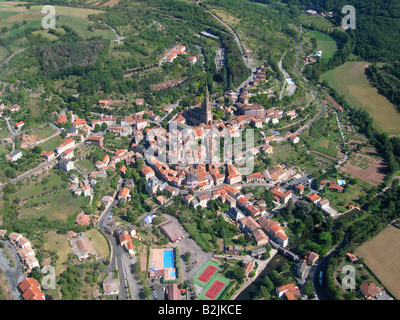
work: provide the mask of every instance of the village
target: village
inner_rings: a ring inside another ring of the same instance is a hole
[[[235,228],[253,247],[250,252],[244,251],[241,245],[228,245],[224,247],[222,257],[229,260],[239,259],[244,272],[244,283],[236,286],[234,281],[225,278],[218,274],[222,267],[216,263],[217,255],[203,252],[177,218],[168,218],[163,214],[163,222],[157,225],[170,244],[162,248],[150,247],[149,267],[141,271],[147,273],[153,299],[164,296],[171,300],[200,298],[214,300],[233,296],[250,284],[278,251],[297,263],[297,276],[302,284],[310,275],[319,257],[315,252],[308,252],[305,257],[300,257],[287,249],[289,241],[285,226],[275,219],[275,215],[289,203],[309,202],[318,207],[325,217],[336,218],[342,214],[331,207],[329,199],[321,195],[325,189],[338,194],[344,192],[346,180],[320,180],[317,185],[313,175],[290,165],[282,163],[271,169],[256,170],[250,166],[250,172],[242,163],[253,163],[257,157],[270,157],[279,143],[288,142],[294,146],[301,144],[301,129],[281,135],[274,127],[266,130],[268,123],[276,125],[283,120],[287,123],[304,120],[298,114],[306,108],[281,110],[277,108],[266,109],[258,103],[250,103],[251,91],[267,82],[266,72],[269,68],[263,65],[256,69],[251,80],[238,92],[232,90],[226,92],[224,97],[233,104],[226,106],[212,103],[207,91],[204,102],[175,114],[169,122],[169,128],[160,126],[161,120],[152,110],[145,110],[117,120],[117,116],[99,114],[97,119],[89,122],[66,110],[57,117],[56,124],[66,139],[53,150],[42,150],[42,162],[40,173],[57,165],[69,178],[68,190],[77,197],[89,197],[89,206],[96,195],[101,198],[97,212],[92,214],[81,213],[76,216],[75,223],[82,226],[95,226],[105,233],[114,251],[121,250],[130,258],[115,258],[127,268],[136,258],[135,242],[143,242],[143,238],[132,224],[123,221],[113,214],[116,207],[127,207],[137,195],[138,185],[155,203],[151,211],[139,217],[145,225],[152,225],[157,217],[161,216],[159,211],[174,202],[187,205],[193,212],[208,208],[215,202],[220,204],[217,214],[227,223]],[[133,298],[136,285],[129,285],[129,291],[120,284],[133,282],[126,273],[120,273],[120,278],[113,277],[109,268],[109,277],[103,283],[103,292],[105,297]],[[80,262],[97,255],[90,240],[84,235],[69,231],[68,236],[72,251]],[[10,230],[9,241],[18,245],[18,252],[28,271],[39,266],[28,240]],[[20,283],[23,299],[44,299],[38,283],[29,278]],[[291,300],[304,299],[297,283],[288,283],[276,288],[276,295]],[[93,146],[105,155],[88,166],[96,170],[82,170],[79,164],[85,157],[79,150]],[[98,181],[118,173],[118,188],[111,194],[95,194]],[[254,199],[252,193],[243,191],[250,187],[263,187],[273,195],[269,204],[264,199]],[[246,131],[265,130],[250,147],[241,139]],[[185,46],[178,46],[167,55],[164,62],[170,63],[180,54],[185,54]],[[230,120],[213,119],[213,111],[215,107],[230,116]],[[7,156],[7,161],[16,162],[24,156],[20,150],[15,150]],[[194,279],[190,292],[177,284]],[[129,172],[132,166],[139,170],[140,177],[135,179]],[[97,105],[108,109],[112,101],[100,100]],[[112,149],[109,137],[115,141],[122,141],[117,149]],[[190,255],[198,257],[193,268],[189,260]],[[146,104],[143,99],[137,99],[136,103],[145,109]],[[19,131],[24,127],[24,123],[17,122],[14,128]],[[235,138],[241,142],[233,148],[230,142]],[[179,252],[186,255],[185,262],[179,261]],[[68,128],[63,128],[69,118],[72,126]],[[2,230],[2,237],[6,236],[6,230]],[[165,115],[175,110],[171,107]],[[267,251],[269,259],[263,258]]]

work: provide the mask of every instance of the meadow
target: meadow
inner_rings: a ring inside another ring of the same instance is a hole
[[[400,254],[397,246],[392,244],[398,243],[400,240],[400,230],[392,226],[389,226],[372,239],[366,242],[356,249],[355,254],[360,257],[364,258],[366,264],[383,284],[397,299],[400,298]]]
[[[317,42],[317,50],[322,50],[323,52],[321,59],[322,57],[322,59],[327,61],[335,55],[338,49],[338,45],[335,39],[329,35],[318,31],[312,30],[305,30],[305,33],[310,36],[316,38]]]
[[[400,114],[396,109],[394,105],[389,102],[386,98],[378,93],[377,89],[370,84],[365,74],[365,69],[370,64],[362,61],[347,62],[341,66],[322,75],[320,81],[326,80],[329,86],[335,89],[339,94],[344,95],[348,103],[355,108],[364,108],[374,118],[374,128],[381,132],[391,134],[400,134]]]

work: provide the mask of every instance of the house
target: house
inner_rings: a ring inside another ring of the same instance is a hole
[[[73,158],[74,156],[74,152],[72,148],[70,148],[61,153],[60,158],[63,159],[67,159],[69,160]]]
[[[31,243],[30,242],[27,238],[23,237],[20,237],[17,242],[18,247],[20,248],[31,247]]]
[[[343,192],[344,188],[336,183],[331,181],[329,185],[329,190],[332,191],[339,192]]]
[[[105,206],[105,208],[108,208],[111,204],[113,202],[113,198],[109,196],[104,196],[101,200],[101,204],[102,202]]]
[[[243,249],[243,247],[241,246],[236,246],[228,245],[224,247],[224,253],[227,255],[240,255],[240,254]]]
[[[161,181],[157,178],[155,176],[150,178],[149,179],[145,184],[145,189],[147,193],[154,194],[156,193],[158,189],[161,184]]]
[[[13,232],[9,234],[8,238],[11,244],[16,245],[18,240],[23,237],[22,234],[17,233]]]
[[[265,174],[264,174],[261,172],[256,172],[252,174],[246,176],[246,182],[249,183],[261,183],[265,182]]]
[[[284,180],[287,174],[287,171],[283,168],[277,167],[269,171],[265,171],[267,172],[269,176],[271,181],[275,182],[279,181]]]
[[[173,196],[177,196],[179,193],[179,189],[172,187],[168,185],[169,186],[167,186],[164,188],[165,190],[166,191]]]
[[[5,235],[7,231],[8,230],[2,229],[0,229],[0,237],[2,237],[2,239]]]
[[[132,239],[130,235],[128,234],[124,234],[119,237],[119,239],[120,245],[125,247],[128,252],[130,255],[134,255],[134,249]]]
[[[21,109],[20,105],[16,104],[11,105],[13,106],[8,107],[8,110],[12,112],[17,112],[21,110]]]
[[[299,264],[297,268],[297,276],[301,279],[305,279],[308,274],[309,268],[305,260],[303,259],[302,259]]]
[[[81,236],[76,240],[75,245],[75,253],[77,257],[80,261],[84,261],[92,255],[95,255],[96,253],[91,242],[90,241],[86,236]]]
[[[118,194],[118,201],[122,201],[120,202],[126,203],[130,197],[130,190],[128,188],[124,187],[123,187]]]
[[[87,143],[91,143],[96,146],[100,148],[103,148],[103,137],[91,136],[89,137],[88,137],[86,141]]]
[[[306,196],[306,198],[310,201],[315,204],[321,200],[321,197],[315,193],[313,193]]]
[[[257,221],[258,223],[270,238],[275,242],[276,242],[284,247],[288,246],[288,238],[284,230],[280,225],[280,223],[264,216],[261,216]]]
[[[85,126],[87,124],[85,119],[77,118],[76,118],[72,125],[73,125],[73,127],[77,128],[81,128]]]
[[[190,203],[196,198],[193,195],[189,194],[188,195],[182,198],[182,201],[186,204],[190,205]]]
[[[279,297],[285,296],[287,300],[297,300],[301,298],[301,293],[298,287],[293,283],[288,283],[290,284],[283,285],[276,288],[276,292]]]
[[[206,208],[208,203],[210,199],[210,195],[207,193],[203,193],[205,194],[202,194],[198,196],[197,197],[198,202],[199,200],[199,204],[202,208]]]
[[[167,199],[166,199],[162,196],[157,196],[156,199],[157,203],[161,205],[164,205],[167,201]]]
[[[252,261],[247,261],[243,263],[243,267],[245,270],[245,277],[248,278],[250,274],[254,267],[254,262]]]
[[[32,270],[32,269],[36,267],[39,268],[39,263],[35,256],[27,256],[24,260],[25,265],[29,267],[28,268]]]
[[[261,151],[265,154],[263,155],[271,154],[273,152],[273,148],[270,144],[266,143],[268,144],[263,145],[261,149]]]
[[[198,58],[195,56],[189,56],[188,58],[190,63],[193,65],[194,64],[198,61]]]
[[[292,195],[292,194],[291,190],[287,190],[285,191],[281,189],[280,185],[277,185],[273,188],[269,190],[274,194],[275,198],[276,196],[277,201],[285,204],[288,202]]]
[[[67,123],[67,119],[65,115],[62,115],[57,119],[56,124],[60,126],[61,126]]]
[[[135,126],[136,130],[141,130],[145,129],[148,125],[148,121],[145,119],[141,119],[136,121]]]
[[[123,165],[123,166],[120,167],[118,171],[122,173],[124,175],[127,169],[127,167]]]
[[[75,220],[75,223],[79,225],[86,226],[88,226],[90,223],[90,219],[89,215],[87,215],[82,212],[83,213],[78,214]]]
[[[345,254],[347,255],[349,259],[353,264],[358,262],[359,260],[359,258],[354,254],[348,252],[348,253]]]
[[[309,266],[311,266],[315,265],[319,258],[319,255],[317,253],[309,251],[304,258],[306,262]]]
[[[29,246],[21,249],[17,252],[21,259],[22,260],[26,259],[29,256],[34,257],[35,255],[35,253],[33,249]]]
[[[146,180],[148,180],[152,177],[155,177],[155,173],[153,169],[151,167],[147,166],[143,166],[141,172],[140,172],[142,176],[146,178]]]
[[[250,216],[249,216],[241,220],[240,221],[240,226],[243,232],[246,233],[251,233],[253,237],[256,241],[258,246],[259,245],[264,245],[268,243],[268,237],[264,232],[259,224]]]
[[[74,164],[74,162],[67,159],[61,159],[58,164],[58,166],[62,169],[67,172],[71,170],[75,169]]]
[[[227,183],[231,185],[234,184],[238,183],[242,181],[242,176],[240,172],[232,165],[228,165],[227,169],[228,173],[227,178]]]
[[[302,195],[304,193],[305,187],[301,184],[299,184],[295,186],[296,193],[299,195]]]
[[[295,144],[299,143],[300,139],[299,137],[295,135],[291,135],[289,138],[290,141],[294,144]]]
[[[48,151],[50,152],[43,151],[41,155],[42,155],[42,157],[45,161],[49,162],[55,159],[55,152],[53,151]]]
[[[325,209],[329,207],[330,205],[330,203],[328,199],[325,198],[317,202],[317,207],[324,210]]]
[[[373,281],[369,281],[364,283],[359,287],[362,294],[365,298],[369,300],[373,298],[374,298],[382,292],[380,290]]]
[[[40,285],[36,279],[32,278],[25,278],[20,284],[19,282],[18,288],[21,293],[22,298],[25,300],[45,300],[45,296],[41,290],[41,289]]]
[[[112,273],[109,273],[105,280],[104,278],[102,288],[103,286],[103,294],[107,296],[114,296],[119,295],[120,291],[120,281],[118,278],[114,279]]]
[[[23,127],[25,123],[22,121],[20,121],[16,123],[15,126],[19,131],[22,127]]]
[[[11,153],[7,156],[7,160],[14,162],[21,158],[22,158],[22,154],[20,150],[17,150]]]
[[[65,151],[69,149],[71,149],[75,147],[75,141],[71,138],[68,139],[57,147],[56,150],[57,154],[60,155]]]

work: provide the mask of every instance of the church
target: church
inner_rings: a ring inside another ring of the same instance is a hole
[[[209,98],[209,95],[208,86],[206,86],[206,97],[201,106],[202,107],[192,107],[187,111],[186,118],[186,122],[195,126],[199,125],[203,123],[207,125],[211,125],[213,122],[212,103]]]

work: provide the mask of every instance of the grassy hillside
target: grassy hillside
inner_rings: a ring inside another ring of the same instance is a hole
[[[397,111],[394,105],[389,102],[386,98],[378,93],[377,89],[370,84],[365,74],[365,70],[368,66],[368,63],[364,62],[348,62],[343,65],[322,75],[320,80],[326,80],[329,85],[338,91],[338,93],[345,96],[348,103],[357,108],[363,108],[370,113],[374,120],[374,124],[377,130],[390,134],[400,134],[400,115]]]

